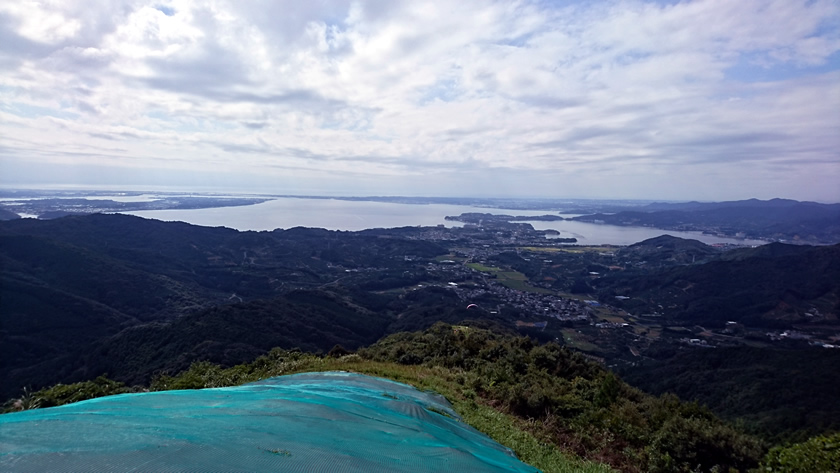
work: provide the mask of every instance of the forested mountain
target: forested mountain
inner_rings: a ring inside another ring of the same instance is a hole
[[[662,360],[648,360],[635,366],[621,370],[622,376],[633,385],[653,394],[675,393],[682,399],[690,399],[710,407],[713,411],[730,420],[739,420],[753,432],[773,442],[790,441],[803,441],[816,434],[840,431],[840,404],[836,403],[837,379],[840,374],[840,350],[816,348],[800,350],[747,347],[724,347],[720,348],[681,351],[673,358]]]
[[[516,311],[466,311],[460,298],[447,287],[454,273],[435,270],[434,259],[450,249],[417,236],[418,229],[354,232],[299,228],[269,232],[246,232],[148,220],[130,216],[97,214],[46,221],[22,219],[0,223],[2,349],[3,396],[13,396],[23,385],[39,386],[62,380],[77,380],[106,371],[124,381],[140,381],[159,368],[182,368],[195,358],[238,363],[274,346],[327,351],[335,342],[360,347],[394,331],[422,329],[441,319],[454,324],[464,318],[485,318],[513,329]],[[555,253],[553,267],[503,251],[492,260],[534,278],[568,279],[564,272],[602,270],[602,275],[584,280],[584,287],[596,291],[601,299],[632,312],[658,311],[670,323],[707,325],[713,329],[733,320],[753,327],[788,328],[799,322],[836,322],[840,306],[840,246],[816,247],[775,244],[723,253],[699,242],[663,236],[620,249],[608,265],[630,263],[623,272],[586,262],[574,253]],[[261,341],[236,326],[262,327]],[[409,287],[426,282],[422,290],[387,292],[390,288]],[[473,296],[490,304],[504,302],[488,295]],[[174,334],[170,343],[159,343],[163,332]],[[123,348],[133,353],[130,361],[121,361]],[[106,361],[90,353],[110,353]],[[454,245],[473,245],[466,240]]]
[[[701,263],[721,255],[721,251],[715,248],[696,240],[690,240],[667,235],[663,235],[633,244],[619,250],[617,255],[621,258],[643,261],[649,266]]]
[[[728,321],[740,322],[752,327],[791,328],[793,324],[809,321],[818,313],[824,314],[824,321],[837,322],[837,315],[840,311],[840,245],[818,247],[787,245],[775,243],[753,249],[733,250],[705,263],[674,266],[651,271],[633,270],[612,273],[591,283],[605,299],[616,296],[629,297],[614,304],[632,311],[644,307],[656,307],[666,319],[676,322],[722,327]],[[621,254],[634,251],[634,245],[623,250]],[[684,258],[695,256],[691,253],[684,253]]]
[[[156,221],[121,215],[92,215],[45,221],[26,219],[4,222],[0,229],[0,339],[0,376],[7,381],[0,386],[0,396],[13,396],[25,385],[37,387],[61,381],[75,381],[107,371],[122,381],[147,380],[153,370],[184,366],[197,358],[239,363],[275,346],[326,351],[338,342],[354,346],[375,342],[395,318],[377,297],[361,290],[337,296],[328,291],[334,281],[343,280],[361,285],[375,283],[357,268],[384,266],[405,278],[405,256],[427,258],[446,252],[431,242],[380,237],[372,233],[346,233],[304,228],[256,233]],[[347,317],[343,333],[337,317]],[[104,359],[91,353],[111,353]],[[143,344],[141,340],[154,340],[157,345]],[[315,294],[305,298],[301,290]]]
[[[674,392],[704,404],[769,441],[780,442],[833,431],[837,396],[822,379],[834,379],[839,364],[832,361],[831,341],[840,315],[840,245],[818,247],[777,244],[728,251],[665,235],[622,248],[562,246],[526,229],[414,228],[345,232],[303,228],[265,232],[242,232],[126,216],[93,214],[45,221],[22,219],[0,222],[0,394],[10,399],[58,383],[87,382],[104,374],[121,383],[145,386],[204,361],[227,367],[250,362],[273,348],[310,353],[343,353],[369,346],[393,333],[428,329],[438,322],[465,325],[502,336],[527,335],[527,349],[529,353],[545,341],[565,344],[621,371],[632,384],[654,393]],[[505,358],[505,353],[484,353],[471,343],[486,336],[448,341],[454,346],[427,345],[444,333],[387,338],[366,352],[373,359],[408,365],[433,363],[470,371],[488,356]],[[561,410],[561,400],[545,400],[552,388],[536,383],[528,364],[510,360],[495,375],[501,384],[508,375],[517,377],[504,393],[491,386],[481,387],[495,399],[516,399],[506,407],[525,417],[537,415],[546,402]],[[642,465],[643,454],[603,450],[618,465]],[[645,432],[623,433],[631,449],[656,439]],[[681,420],[666,426],[656,419],[656,429],[686,429]],[[812,378],[801,366],[817,367],[825,378]],[[108,392],[113,382],[101,381],[93,391]],[[598,435],[577,433],[579,441],[591,442]],[[580,444],[581,453],[606,447]],[[754,464],[754,454],[733,464]],[[59,388],[81,394],[89,388]],[[625,392],[634,403],[640,395]]]

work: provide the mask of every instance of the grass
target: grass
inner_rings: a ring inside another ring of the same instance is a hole
[[[638,324],[632,326],[634,332],[638,335],[642,335],[649,334],[653,328],[657,327],[656,326],[648,325],[644,325]]]
[[[529,292],[543,294],[554,294],[554,292],[550,290],[542,288],[532,286],[528,284],[527,280],[511,279],[501,279],[500,277],[499,282],[502,284],[511,289],[518,290],[524,292]]]
[[[565,299],[569,299],[581,301],[592,300],[594,297],[587,294],[575,294],[563,292],[558,292],[557,295]]]
[[[565,343],[571,347],[586,352],[596,352],[600,353],[604,350],[597,345],[586,340],[585,336],[576,332],[574,329],[563,329],[562,331]]]
[[[461,256],[457,256],[454,254],[449,254],[445,255],[436,256],[433,260],[439,262],[443,261],[447,261],[447,260],[460,262],[466,260],[466,258]]]
[[[612,323],[627,323],[627,321],[622,317],[614,315],[606,311],[597,312],[598,317]]]
[[[449,369],[438,366],[406,365],[366,360],[354,354],[338,358],[321,357],[300,353],[295,359],[286,358],[261,365],[256,369],[236,367],[226,369],[206,363],[195,364],[187,371],[173,378],[161,378],[152,383],[152,389],[186,389],[200,387],[217,387],[238,385],[277,376],[308,372],[331,371],[345,371],[385,378],[413,386],[422,391],[432,391],[443,395],[463,421],[513,451],[520,460],[545,472],[569,473],[573,472],[602,473],[613,471],[609,466],[585,460],[571,454],[566,454],[546,438],[538,422],[522,420],[483,403],[465,380],[468,373],[458,369]],[[393,397],[388,393],[382,393],[386,397]]]
[[[565,246],[563,247],[523,247],[520,249],[524,250],[538,252],[549,252],[553,253],[562,252],[575,254],[579,254],[589,252],[612,252],[616,250],[616,248],[612,246]]]
[[[520,272],[514,271],[506,271],[497,267],[487,266],[480,263],[467,263],[467,266],[475,270],[488,273],[495,275],[499,283],[511,289],[527,292],[546,294],[554,294],[554,291],[542,288],[536,287],[530,285],[527,276]]]
[[[386,378],[411,385],[421,390],[428,390],[436,392],[447,398],[463,421],[514,451],[521,460],[545,472],[570,473],[574,472],[591,473],[612,472],[608,466],[584,460],[565,454],[554,445],[539,440],[535,433],[528,430],[537,430],[537,425],[529,426],[526,422],[475,401],[475,396],[458,383],[458,371],[439,367],[409,366],[377,362],[363,361],[351,355],[325,364],[322,368],[327,371],[337,369]]]
[[[562,252],[566,249],[555,247],[519,247],[518,249],[525,251],[535,252],[554,253]]]
[[[503,271],[502,269],[497,267],[488,266],[478,263],[472,262],[474,263],[468,263],[465,265],[477,271],[486,272],[490,272],[494,273]]]

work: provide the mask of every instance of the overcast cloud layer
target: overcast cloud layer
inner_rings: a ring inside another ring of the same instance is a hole
[[[197,188],[297,194],[536,196],[723,200],[754,197],[840,202],[840,3],[835,0],[720,0],[680,2],[479,2],[466,0],[434,2],[166,1],[124,1],[13,1],[0,4],[0,184]]]

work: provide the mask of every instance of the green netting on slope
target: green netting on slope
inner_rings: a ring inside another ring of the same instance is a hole
[[[495,471],[532,472],[537,470],[518,461],[510,451],[459,420],[445,399],[390,380],[340,372],[287,375],[238,387],[116,395],[59,407],[0,415],[0,471],[213,471],[352,472]]]

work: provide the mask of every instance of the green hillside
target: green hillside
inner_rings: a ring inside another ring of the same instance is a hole
[[[837,380],[840,376],[840,351],[815,347],[808,350],[774,349],[761,349],[749,347],[681,351],[676,357],[665,360],[651,360],[623,370],[622,374],[628,382],[648,392],[656,394],[675,393],[683,399],[690,399],[705,405],[724,418],[741,423],[747,430],[774,443],[802,441],[819,433],[840,431],[840,404],[833,402],[837,391]]]
[[[630,297],[628,301],[614,303],[631,311],[656,308],[668,319],[680,322],[721,327],[728,321],[736,321],[754,327],[776,327],[789,328],[793,324],[807,321],[806,313],[815,309],[824,314],[830,314],[825,321],[835,323],[840,312],[840,245],[817,247],[799,247],[790,245],[774,244],[752,250],[739,250],[701,265],[683,265],[652,271],[630,270],[610,274],[591,283],[605,300],[620,296]]]
[[[675,471],[730,466],[742,471],[757,464],[765,445],[715,418],[717,414],[774,446],[834,432],[838,396],[831,384],[838,366],[831,351],[840,312],[840,247],[777,245],[726,251],[666,235],[623,248],[566,246],[524,229],[497,233],[479,227],[398,229],[343,232],[303,228],[265,232],[241,232],[118,215],[91,215],[46,221],[23,219],[0,223],[0,397],[19,407],[67,401],[124,390],[237,383],[294,369],[337,369],[333,355],[359,350],[351,369],[368,372],[371,366],[391,366],[395,376],[417,369],[437,378],[454,397],[514,416],[539,442],[626,471]],[[254,369],[253,360],[274,347],[301,362]],[[605,367],[620,371],[634,386],[663,397],[657,399],[620,382]],[[697,404],[678,403],[672,393]],[[59,382],[64,386],[33,394]]]
[[[674,396],[653,397],[629,386],[601,366],[555,344],[539,345],[527,338],[508,336],[469,326],[454,326],[440,323],[423,332],[394,334],[350,356],[337,347],[328,357],[275,349],[251,362],[227,368],[205,362],[193,364],[186,372],[156,377],[149,387],[153,390],[206,388],[234,385],[278,375],[310,371],[343,370],[385,377],[443,394],[467,422],[513,450],[525,461],[545,471],[606,471],[592,462],[606,464],[620,471],[643,472],[746,470],[757,465],[766,449],[761,442],[732,428],[698,405],[681,402]],[[126,391],[119,385],[102,380],[70,386],[58,386],[28,395],[28,406],[50,406],[83,398],[86,390],[92,395]]]

